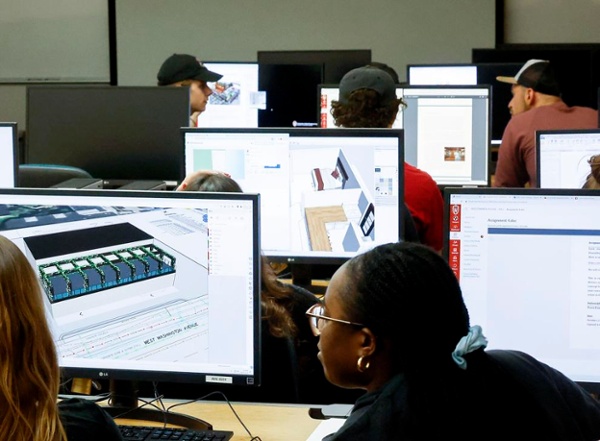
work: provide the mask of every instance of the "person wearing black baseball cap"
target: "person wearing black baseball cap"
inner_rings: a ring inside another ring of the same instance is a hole
[[[204,66],[201,61],[192,55],[182,54],[173,54],[164,61],[159,70],[157,77],[159,86],[167,86],[190,87],[190,105],[191,109],[190,126],[197,126],[197,119],[200,114],[205,111],[208,98],[213,92],[211,88],[207,85],[207,82],[215,82],[222,78],[222,75],[211,71]]]
[[[395,82],[398,77],[394,70],[382,62],[349,70],[341,79],[339,85],[339,99],[332,101],[331,113],[336,126],[351,128],[393,128],[397,115],[407,104],[395,94],[399,85]],[[443,220],[444,202],[437,183],[428,173],[404,161],[403,167],[404,177],[404,203],[410,215],[403,219],[405,224],[405,240],[422,242],[440,253],[443,246]],[[403,216],[406,211],[403,206],[402,212]]]
[[[562,100],[559,84],[553,68],[548,60],[532,59],[526,62],[514,77],[499,76],[496,80],[512,85],[512,98],[508,105],[512,117],[505,129],[499,150],[495,173],[492,182],[494,187],[538,187],[536,162],[536,131],[541,130],[598,128],[598,112],[592,108],[577,106],[570,107]]]

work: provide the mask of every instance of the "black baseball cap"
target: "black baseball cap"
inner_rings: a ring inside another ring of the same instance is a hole
[[[353,69],[344,75],[340,81],[339,88],[339,102],[346,104],[351,93],[359,89],[368,89],[376,91],[382,98],[382,103],[388,103],[397,98],[396,93],[396,85],[392,77],[384,70],[375,66],[369,65]]]
[[[215,82],[222,78],[222,75],[208,70],[195,56],[184,54],[173,54],[163,62],[157,75],[158,85],[167,85],[186,80],[200,80],[206,82]]]
[[[514,77],[499,76],[495,78],[501,82],[512,84],[517,84],[547,95],[560,96],[560,88],[553,68],[547,60],[535,59],[530,59],[524,64]]]

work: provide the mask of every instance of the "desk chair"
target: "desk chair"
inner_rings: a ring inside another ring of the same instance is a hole
[[[54,164],[20,164],[18,172],[18,187],[47,188],[73,178],[93,178],[88,172],[80,168],[71,166]]]

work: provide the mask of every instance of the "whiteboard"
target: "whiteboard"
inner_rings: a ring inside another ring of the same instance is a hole
[[[0,83],[92,82],[110,82],[109,16],[107,0],[1,0],[0,8]]]

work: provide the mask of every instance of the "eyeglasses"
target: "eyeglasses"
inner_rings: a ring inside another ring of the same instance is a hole
[[[339,323],[360,327],[364,327],[365,325],[358,323],[334,318],[328,317],[324,315],[324,307],[321,303],[317,303],[310,307],[305,313],[309,320],[310,325],[312,331],[315,336],[319,336],[325,321],[333,321]]]

